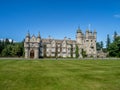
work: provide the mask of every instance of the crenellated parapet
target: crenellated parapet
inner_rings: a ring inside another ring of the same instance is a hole
[[[76,46],[78,46],[79,59],[80,58],[84,57],[82,55],[82,51],[85,51],[88,57],[96,57],[97,53],[96,48],[96,44],[97,34],[96,30],[92,31],[88,29],[87,29],[85,33],[84,34],[80,28],[79,26],[76,33],[76,40],[72,40],[69,38],[65,37],[65,38],[61,40],[57,39],[52,39],[51,37],[44,39],[46,38],[41,38],[41,36],[39,32],[37,36],[33,35],[31,36],[29,32],[27,34],[25,38],[24,46],[25,50],[25,58],[34,58],[34,59],[42,57],[75,57],[76,55]]]
[[[79,27],[78,27],[76,35],[76,42],[79,48],[79,52],[81,55],[81,52],[82,49],[87,52],[85,53],[89,56],[87,57],[92,57],[90,56],[95,57],[96,57],[96,51],[97,53],[96,48],[96,43],[97,33],[95,29],[93,32],[91,30],[87,29],[85,33],[85,35]],[[81,56],[80,54],[79,56]]]

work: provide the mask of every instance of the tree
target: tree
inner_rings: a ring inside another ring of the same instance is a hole
[[[100,44],[100,48],[103,49],[103,41],[101,41]]]
[[[79,56],[79,49],[77,45],[76,44],[76,49],[75,54],[76,52],[76,58],[80,57]]]
[[[96,44],[96,48],[97,50],[98,51],[102,49],[103,49],[103,45],[104,47],[103,42],[102,40],[101,42],[97,42]]]
[[[73,45],[71,43],[71,51],[70,49],[71,58],[73,58]]]
[[[43,46],[44,52],[44,57],[48,57],[46,55],[46,45]]]
[[[16,43],[14,43],[12,39],[11,41],[7,38],[3,40],[0,40],[0,56],[7,57],[13,57],[17,56],[20,57],[24,55],[24,41]]]
[[[0,42],[1,56],[6,57],[16,57],[14,56],[20,57],[24,55],[24,43],[23,42],[17,43],[9,43],[7,38],[4,42]],[[2,50],[1,48],[2,46]],[[3,45],[3,43],[4,43],[4,44]]]
[[[86,52],[86,50],[85,52],[83,48],[81,53],[84,59],[84,57],[87,57]]]
[[[118,56],[117,55],[118,47],[116,44],[116,43],[111,43],[109,47],[109,56],[114,57]]]
[[[21,55],[22,57],[23,53],[22,48],[20,44],[16,44],[18,45],[15,45],[16,51],[16,56],[20,57]]]
[[[58,54],[58,44],[56,42],[55,53],[55,57],[57,60]]]
[[[106,47],[108,51],[109,46],[111,42],[110,39],[109,35],[108,33],[107,38]]]
[[[4,48],[4,44],[3,40],[0,40],[0,55],[1,57],[1,53]]]
[[[8,46],[6,45],[10,44],[10,42],[8,38],[6,38],[4,44],[5,42],[5,46]]]
[[[97,51],[101,50],[101,46],[99,42],[98,43],[97,41],[96,46]]]
[[[117,37],[117,32],[115,30],[114,34],[114,38],[113,36],[115,42]]]
[[[13,47],[12,45],[7,45],[2,51],[2,56],[8,57],[11,56],[11,52]]]
[[[120,57],[120,36],[117,36],[115,41],[114,41],[110,44],[108,49],[109,53],[109,56],[114,57]]]

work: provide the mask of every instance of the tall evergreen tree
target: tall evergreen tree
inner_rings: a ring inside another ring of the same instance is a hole
[[[101,48],[101,46],[99,42],[97,42],[96,45],[96,49],[98,52]]]
[[[116,40],[110,44],[108,49],[109,51],[109,56],[114,57],[120,57],[120,36],[116,37]]]
[[[8,38],[6,38],[4,44],[5,42],[5,46],[8,46],[6,45],[10,44],[10,42]]]
[[[100,44],[101,49],[103,49],[103,41],[101,41]]]
[[[110,39],[109,34],[107,34],[107,40],[106,45],[107,51],[111,42]]]
[[[116,41],[117,36],[117,32],[115,30],[114,35],[114,41]]]

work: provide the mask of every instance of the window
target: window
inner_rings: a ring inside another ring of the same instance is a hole
[[[55,54],[53,51],[52,54]]]
[[[93,45],[92,47],[91,45],[91,49],[94,49]]]
[[[50,51],[55,52],[55,48],[51,48],[53,49]]]
[[[60,52],[60,48],[58,48],[58,52]]]
[[[66,52],[63,52],[63,54],[66,54]]]
[[[47,52],[49,52],[49,49],[47,47]]]
[[[63,48],[62,51],[65,52],[66,52],[66,49]]]

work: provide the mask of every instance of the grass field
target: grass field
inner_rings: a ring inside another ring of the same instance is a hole
[[[0,90],[120,90],[120,60],[0,60]]]

